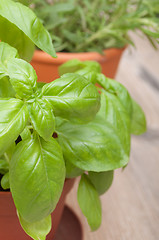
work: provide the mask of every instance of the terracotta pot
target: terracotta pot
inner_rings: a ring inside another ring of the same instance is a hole
[[[101,54],[95,52],[79,53],[63,53],[61,52],[57,53],[57,58],[53,58],[46,53],[39,50],[36,50],[34,54],[33,58],[31,62],[32,65],[35,69],[37,73],[38,77],[38,81],[43,82],[50,82],[55,79],[59,77],[58,71],[58,67],[62,64],[69,60],[74,59],[78,59],[82,61],[87,60],[92,60],[96,61],[100,63],[102,68],[102,72],[108,77],[110,78],[114,78],[116,74],[120,59],[125,48],[118,49],[112,48],[113,49],[108,49],[104,51],[105,55],[99,55]]]
[[[16,214],[16,209],[12,199],[11,194],[10,192],[0,192],[0,239],[3,240],[31,240],[32,238],[25,234],[20,225],[18,218]],[[52,214],[52,220],[53,226],[51,231],[48,235],[46,240],[53,240],[56,231],[61,218],[64,207],[64,204],[66,196],[73,186],[74,182],[75,179],[68,179],[70,180],[66,180],[64,186],[62,194],[56,208]]]

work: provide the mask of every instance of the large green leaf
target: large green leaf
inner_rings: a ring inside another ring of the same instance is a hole
[[[28,103],[29,115],[30,117],[33,125],[35,129],[41,137],[43,137],[46,141],[50,139],[51,138],[55,128],[55,120],[54,116],[53,111],[50,104],[44,98],[43,100],[41,99],[36,98],[34,102],[29,104]]]
[[[89,172],[89,178],[96,189],[99,195],[101,195],[105,193],[110,187],[112,183],[113,179],[113,173],[115,172],[111,171],[106,171],[108,172],[99,172],[101,173],[93,172]]]
[[[0,78],[4,78],[3,77],[8,75],[7,64],[10,59],[18,57],[18,55],[17,50],[6,43],[2,42],[0,42]]]
[[[8,74],[10,78],[10,81],[14,89],[19,96],[24,99],[33,98],[34,98],[36,93],[37,87],[37,77],[36,73],[34,69],[31,65],[25,61],[20,59],[11,59],[8,63],[7,65],[8,69]]]
[[[61,121],[57,120],[56,129],[58,136],[58,140],[62,148],[65,160],[72,163],[72,164],[81,169],[88,171],[92,171],[101,172],[111,170],[125,166],[128,162],[129,157],[124,148],[121,140],[116,129],[106,120],[99,116],[97,116],[95,120],[87,124],[74,124],[70,122],[65,120]]]
[[[146,120],[145,115],[143,111],[139,105],[132,99],[133,109],[131,123],[131,133],[137,135],[143,134],[146,130]]]
[[[85,215],[90,226],[92,231],[94,231],[99,228],[99,227],[101,223],[101,203],[97,192],[95,188],[87,176],[88,175],[83,174],[80,181],[78,189],[78,195],[77,193],[78,201],[79,205],[84,215]]]
[[[29,236],[35,240],[44,240],[46,239],[46,235],[50,232],[51,228],[51,217],[50,215],[40,221],[32,223],[30,223],[24,220],[20,215],[19,213],[18,215],[20,223],[24,230]]]
[[[21,100],[15,99],[9,98],[11,99],[5,99],[1,98],[0,101],[0,155],[2,155],[5,151],[17,138],[21,132],[22,132],[26,125],[28,118],[28,111],[26,106]]]
[[[25,61],[30,61],[32,58],[35,48],[34,43],[17,27],[6,19],[1,16],[0,17],[0,40],[5,42],[7,43],[18,50],[18,55],[19,53],[20,58],[27,60]]]
[[[46,142],[41,138],[36,135],[31,138],[22,141],[18,144],[10,163],[10,185],[13,198],[17,209],[20,214],[25,221],[30,222],[34,222],[39,221],[48,216],[54,209],[60,197],[63,187],[65,176],[65,166],[61,149],[58,143],[53,138]]]
[[[15,2],[11,0],[1,0],[0,3],[0,15],[15,25],[26,34],[27,37],[31,39],[34,43],[36,45],[41,49],[49,54],[55,58],[56,54],[53,47],[51,38],[49,34],[45,28],[43,26],[41,22],[32,11],[32,10],[22,4]]]
[[[97,74],[97,82],[108,92],[112,94],[118,98],[118,99],[124,107],[128,113],[131,118],[132,112],[132,103],[130,95],[127,90],[122,84],[118,82],[108,78],[103,74]]]
[[[99,109],[100,105],[100,96],[95,86],[85,78],[79,75],[73,73],[69,73],[64,75],[60,78],[56,80],[51,83],[45,85],[42,90],[44,98],[46,99],[52,104],[55,116],[59,116],[68,119],[76,119],[77,121],[81,120],[86,122],[92,120],[95,116]]]

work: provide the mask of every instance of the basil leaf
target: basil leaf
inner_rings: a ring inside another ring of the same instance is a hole
[[[10,188],[9,177],[9,172],[8,172],[2,177],[1,181],[1,185],[4,190],[9,189]]]
[[[32,58],[35,48],[34,44],[20,29],[6,19],[0,16],[0,37],[1,41],[3,41],[7,43],[11,46],[17,49],[19,54],[20,58],[27,60],[25,61],[30,61]]]
[[[41,22],[31,10],[27,7],[22,4],[9,0],[1,0],[0,3],[0,15],[15,25],[26,34],[26,36],[32,40],[32,42],[42,50],[46,52],[52,56],[52,57],[56,57],[56,54],[52,44],[52,41],[50,36],[46,29],[43,26]]]
[[[5,174],[7,173],[9,169],[9,165],[7,161],[3,159],[0,159],[0,174],[4,175]]]
[[[41,137],[43,137],[46,141],[50,139],[51,138],[55,128],[55,120],[54,116],[53,111],[50,104],[44,99],[43,100],[41,99],[36,98],[34,102],[29,104],[28,105],[29,115],[31,119],[31,121],[35,129]]]
[[[122,147],[126,155],[129,156],[130,150],[130,118],[127,111],[124,107],[120,100],[113,94],[111,94],[102,89],[101,92],[101,106],[100,110],[98,114],[105,120],[110,123],[113,128],[115,129],[116,133],[118,136],[122,145]]]
[[[28,111],[26,106],[21,100],[10,98],[12,99],[5,99],[1,98],[0,101],[0,155],[2,155],[5,151],[17,138],[21,132],[22,132],[26,125],[28,118]]]
[[[62,191],[65,177],[65,166],[61,149],[58,143],[53,138],[46,142],[41,138],[36,135],[31,139],[27,139],[20,142],[17,146],[13,156],[10,163],[10,185],[13,198],[17,209],[20,214],[25,221],[32,223],[39,221],[46,217],[54,210],[59,199]]]
[[[93,121],[87,124],[77,124],[64,120],[60,123],[58,120],[56,124],[56,129],[58,136],[58,141],[62,148],[65,161],[70,162],[77,167],[86,171],[93,171],[100,172],[112,170],[118,168],[125,166],[128,162],[129,158],[127,153],[126,153],[121,140],[116,129],[106,120],[99,116],[97,116]]]
[[[89,175],[88,176],[90,180],[96,189],[99,195],[101,195],[105,193],[110,187],[112,185],[113,177],[113,173],[115,172],[111,171],[106,171],[108,172],[99,172],[101,173],[93,172],[89,172]]]
[[[33,97],[35,97],[35,95],[37,88],[37,77],[36,73],[34,69],[30,64],[23,60],[19,59],[13,59],[9,61],[7,65],[8,69],[9,77],[10,77],[10,81],[13,87],[16,92],[21,98],[26,99]]]
[[[70,73],[62,76],[61,78],[57,79],[51,83],[45,85],[42,89],[42,91],[44,98],[48,100],[52,105],[54,112],[55,116],[59,116],[68,119],[72,119],[78,121],[83,121],[87,122],[93,119],[98,111],[100,106],[100,96],[95,86],[91,83],[85,78],[76,74]]]
[[[94,231],[98,229],[101,224],[101,203],[97,192],[95,188],[92,184],[87,176],[88,175],[83,174],[80,181],[78,189],[77,198],[78,196],[78,202],[83,214],[85,215],[90,226],[92,231]]]
[[[0,98],[2,98],[15,97],[15,92],[10,82],[8,77],[7,76],[0,79]]]
[[[4,78],[3,77],[8,75],[7,67],[7,63],[10,59],[18,57],[18,54],[16,49],[10,46],[6,43],[0,42],[0,78]]]
[[[37,222],[31,223],[28,222],[23,219],[20,214],[18,214],[19,220],[21,225],[24,230],[29,236],[35,240],[44,240],[46,239],[46,235],[50,232],[51,228],[51,215],[50,215],[43,219]]]
[[[66,73],[73,73],[80,69],[81,69],[86,66],[85,65],[85,64],[79,60],[77,59],[73,59],[69,61],[68,61],[60,66],[59,67],[58,69],[59,73],[60,76]]]
[[[133,109],[131,123],[131,133],[137,135],[143,134],[146,130],[146,120],[145,115],[143,111],[139,105],[132,99]]]
[[[97,74],[97,82],[108,92],[114,95],[121,103],[124,107],[128,113],[131,119],[132,111],[132,103],[131,98],[127,90],[122,84],[118,82],[108,78],[103,74]]]

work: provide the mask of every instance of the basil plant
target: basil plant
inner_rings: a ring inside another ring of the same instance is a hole
[[[10,189],[17,211],[20,222],[25,232],[35,240],[44,240],[51,229],[51,214],[55,208],[61,194],[64,184],[65,178],[74,178],[81,175],[78,191],[78,201],[82,211],[86,217],[92,230],[96,230],[101,225],[101,205],[99,196],[109,189],[113,179],[113,171],[118,168],[123,168],[128,164],[130,151],[130,134],[142,134],[146,129],[146,123],[144,114],[140,107],[130,96],[126,88],[116,81],[106,78],[101,72],[99,63],[89,61],[81,62],[77,60],[72,60],[62,65],[59,70],[61,77],[50,83],[37,83],[37,76],[35,71],[29,63],[19,58],[17,50],[6,43],[0,41],[0,163],[1,187],[5,190]]]

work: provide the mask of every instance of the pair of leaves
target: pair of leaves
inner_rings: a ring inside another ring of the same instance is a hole
[[[90,226],[92,231],[94,231],[99,228],[99,227],[101,224],[101,214],[102,216],[101,203],[98,194],[95,188],[91,182],[86,174],[83,174],[82,176],[79,184],[77,196],[79,205],[84,215],[85,215]]]
[[[111,185],[113,180],[113,171],[109,171],[105,172],[102,172],[98,173],[94,172],[89,172],[89,174],[88,175],[84,174],[82,176],[79,184],[77,198],[78,196],[78,203],[90,226],[92,231],[96,230],[100,227],[102,218],[101,208],[101,204],[99,196],[100,195],[107,191]]]
[[[0,5],[0,30],[2,30],[0,36],[1,40],[7,42],[13,46],[18,48],[20,56],[23,57],[28,60],[31,60],[31,56],[33,52],[33,47],[32,42],[41,49],[49,54],[54,57],[56,57],[56,54],[53,47],[51,38],[49,34],[45,28],[43,26],[41,22],[31,10],[27,7],[19,3],[15,2],[11,0],[1,0]],[[10,37],[5,31],[5,35],[3,29],[8,29],[9,31]],[[28,55],[27,50],[31,51],[31,55],[30,52]],[[15,37],[14,41],[12,41],[14,36]],[[3,27],[5,26],[6,28]]]

